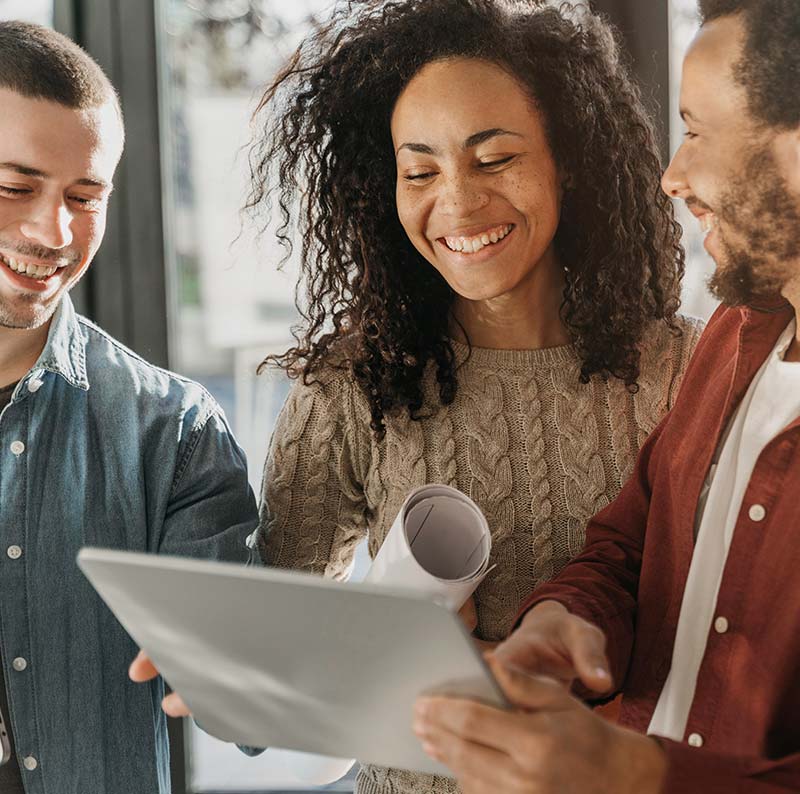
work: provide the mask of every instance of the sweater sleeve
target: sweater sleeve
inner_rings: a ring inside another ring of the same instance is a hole
[[[362,449],[367,450],[368,434],[364,433],[364,418],[357,413],[353,392],[356,386],[343,376],[309,384],[297,382],[277,419],[263,476],[259,532],[259,549],[265,565],[287,567],[342,580],[351,572],[355,549],[367,533],[366,508],[363,487],[367,461],[360,456]]]
[[[667,757],[667,775],[660,794],[789,794],[800,790],[800,753],[778,759],[770,759],[722,754],[665,739],[658,739]]]

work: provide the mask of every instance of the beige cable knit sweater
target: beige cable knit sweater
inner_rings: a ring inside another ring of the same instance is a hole
[[[683,335],[676,338],[662,323],[652,329],[643,343],[640,391],[632,396],[620,381],[594,378],[586,385],[579,383],[579,360],[572,346],[528,351],[473,349],[455,345],[459,362],[457,398],[450,406],[440,406],[432,372],[425,379],[425,393],[431,409],[417,422],[404,415],[388,419],[386,437],[378,443],[371,433],[368,405],[358,386],[346,373],[333,372],[321,383],[294,386],[277,422],[265,470],[260,545],[265,564],[298,569],[340,579],[348,575],[357,543],[367,536],[370,555],[374,557],[408,492],[426,483],[447,483],[472,497],[485,514],[492,531],[494,569],[476,592],[479,637],[493,642],[506,637],[522,600],[540,583],[554,576],[582,548],[586,521],[614,498],[632,469],[638,449],[674,402],[683,372],[702,329],[699,322],[680,319]],[[360,770],[357,794],[411,794],[455,792],[455,783],[446,779],[369,766]]]

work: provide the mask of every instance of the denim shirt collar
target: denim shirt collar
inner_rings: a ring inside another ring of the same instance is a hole
[[[33,368],[33,372],[40,371],[48,371],[61,375],[68,383],[77,388],[88,391],[89,387],[86,364],[86,341],[81,329],[77,314],[69,295],[65,294],[62,298],[59,306],[53,316],[50,327],[46,344],[39,358]]]

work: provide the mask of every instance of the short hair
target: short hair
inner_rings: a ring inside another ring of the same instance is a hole
[[[29,98],[53,101],[74,109],[95,108],[110,102],[115,106],[122,120],[122,115],[118,96],[113,86],[99,65],[79,46],[67,37],[49,28],[21,21],[0,21],[0,86]]]
[[[735,76],[747,93],[750,110],[755,118],[771,126],[789,129],[800,126],[800,98],[797,88],[800,83],[800,0],[698,0],[703,25],[721,17],[741,14],[746,28],[746,40],[742,58],[735,68]]]

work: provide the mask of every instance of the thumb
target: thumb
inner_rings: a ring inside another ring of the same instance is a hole
[[[130,666],[128,672],[130,679],[138,683],[145,682],[150,680],[158,676],[159,672],[145,652],[140,650]]]

